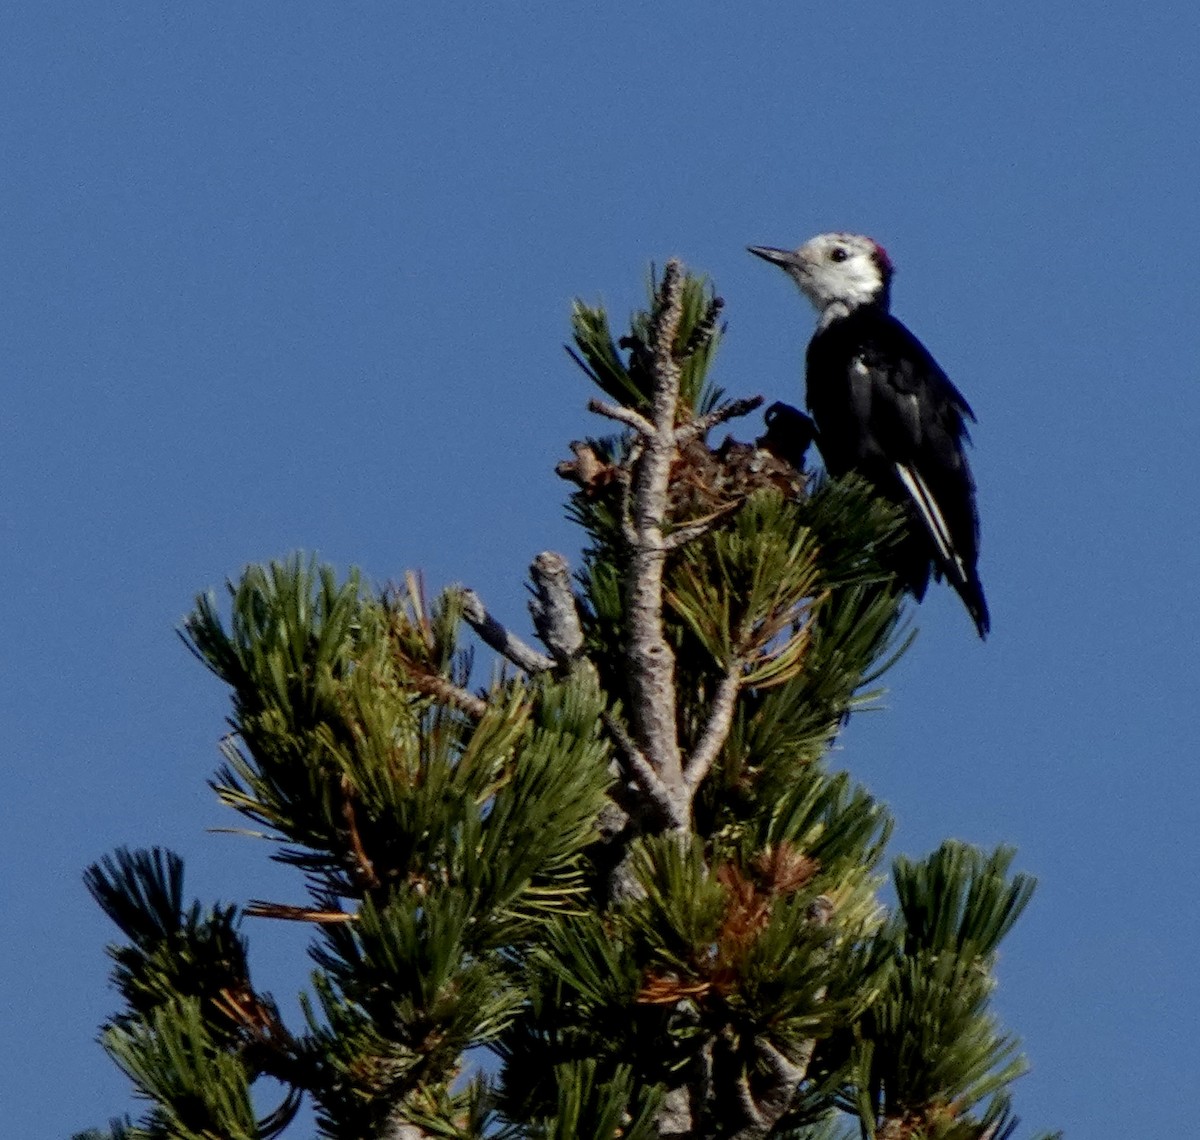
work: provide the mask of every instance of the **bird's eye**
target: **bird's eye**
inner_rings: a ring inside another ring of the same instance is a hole
[[[846,261],[849,255],[846,249],[842,247],[834,247],[829,254],[830,259],[835,262],[840,263]]]

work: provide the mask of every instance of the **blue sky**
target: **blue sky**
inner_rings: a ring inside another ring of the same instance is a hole
[[[1042,886],[1002,957],[999,1008],[1034,1062],[1016,1097],[1025,1124],[1096,1139],[1190,1134],[1200,1047],[1192,1027],[1200,1016],[1195,649],[1200,619],[1197,334],[1199,31],[1187,5],[834,5],[632,4],[68,4],[45,0],[9,13],[0,53],[0,266],[2,542],[0,991],[0,1096],[12,1136],[49,1140],[131,1108],[125,1083],[92,1040],[113,1003],[102,949],[111,932],[79,882],[82,867],[119,844],[170,844],[188,856],[190,889],[207,898],[294,897],[297,887],[250,842],[204,830],[232,823],[203,784],[216,765],[226,698],[172,634],[194,595],[252,562],[304,548],[382,581],[419,566],[432,586],[463,580],[515,625],[524,625],[524,569],[540,549],[578,550],[552,464],[590,424],[585,383],[562,354],[570,298],[605,299],[619,319],[640,301],[646,263],[676,254],[715,278],[730,324],[717,372],[727,390],[798,402],[810,314],[784,277],[743,251],[843,227],[877,236],[898,263],[894,308],[928,343],[973,404],[992,639],[980,645],[954,595],[936,589],[918,613],[921,638],[891,677],[887,711],[856,720],[838,758],[896,811],[896,851],[923,853],[946,836],[1013,845]],[[257,978],[287,998],[305,967],[299,931],[254,924]]]

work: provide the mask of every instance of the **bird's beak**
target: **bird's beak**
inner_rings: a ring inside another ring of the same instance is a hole
[[[757,256],[786,269],[795,267],[798,263],[797,254],[793,251],[785,250],[772,247],[756,246],[748,246],[748,251]]]

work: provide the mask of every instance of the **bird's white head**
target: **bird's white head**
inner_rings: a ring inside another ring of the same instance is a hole
[[[812,238],[795,250],[785,250],[768,247],[749,247],[749,251],[781,267],[791,277],[820,313],[822,325],[863,305],[876,305],[887,309],[890,299],[890,285],[893,272],[891,263],[883,247],[869,237],[846,233],[825,233]]]

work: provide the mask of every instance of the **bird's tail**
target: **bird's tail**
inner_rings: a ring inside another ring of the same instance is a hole
[[[974,622],[981,639],[985,640],[990,629],[990,615],[980,580],[975,574],[961,582],[950,577],[950,582],[959,595]]]
[[[932,544],[931,552],[938,577],[944,576],[960,596],[976,626],[980,638],[985,640],[990,628],[990,616],[980,581],[974,567],[974,558],[964,559],[956,549],[952,531],[933,493],[918,471],[909,466],[897,462],[895,470],[909,497],[910,505]],[[913,591],[919,601],[924,589],[923,584],[919,592]]]

